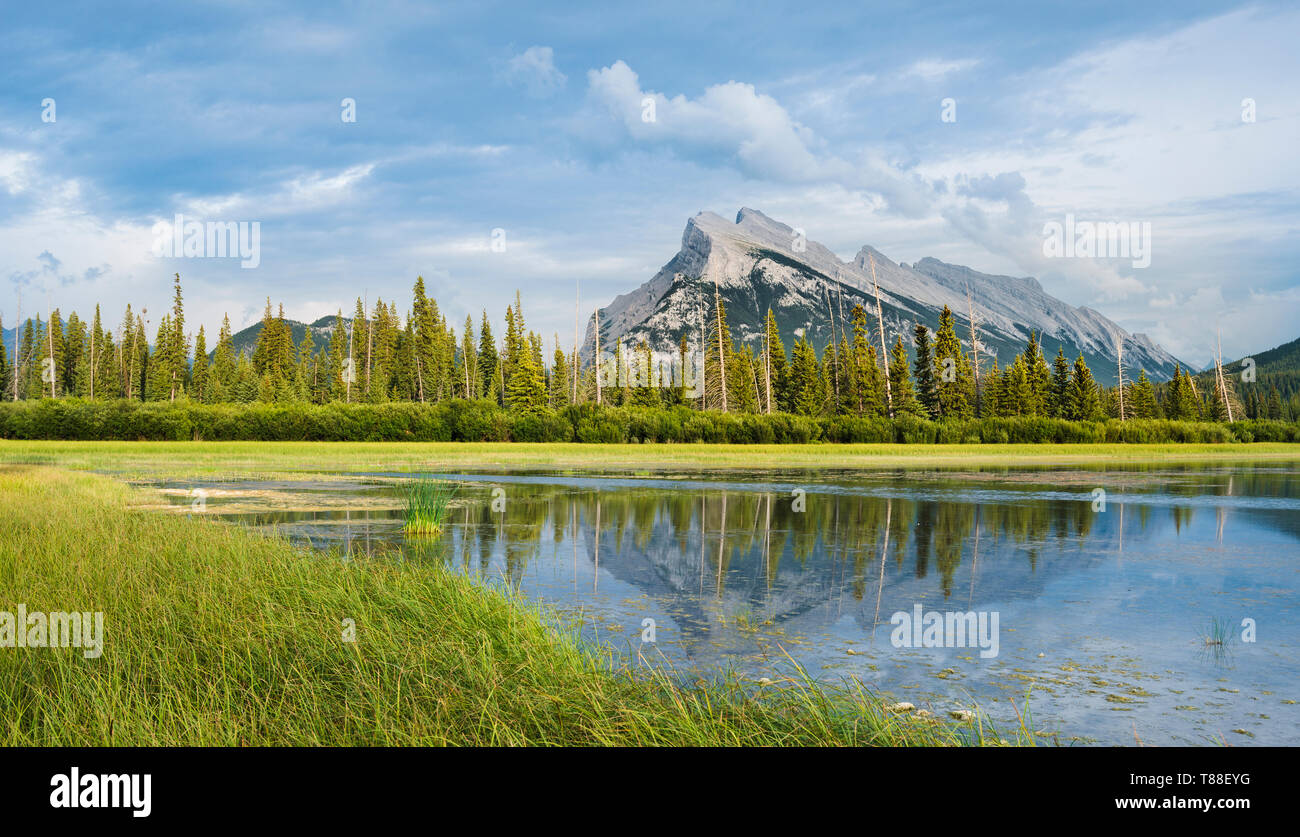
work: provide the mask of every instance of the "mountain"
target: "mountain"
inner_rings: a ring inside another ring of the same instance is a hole
[[[1256,375],[1300,375],[1300,338],[1266,351],[1249,356],[1254,363]],[[1228,375],[1238,375],[1246,365],[1246,357],[1235,361],[1224,363],[1224,372]],[[1214,375],[1214,368],[1212,363],[1208,370],[1201,375],[1211,379]]]
[[[300,345],[309,328],[312,332],[312,336],[316,351],[328,348],[337,317],[329,314],[309,324],[286,319],[291,329],[295,346]],[[232,341],[236,354],[252,354],[263,325],[260,320],[232,335]],[[215,337],[209,337],[209,358],[215,350]],[[350,322],[350,318],[343,318],[345,326]]]
[[[1269,400],[1273,390],[1277,391],[1281,409],[1274,417],[1290,420],[1300,417],[1300,338],[1272,349],[1230,362],[1224,361],[1224,374],[1238,402],[1243,406],[1246,415],[1250,417],[1269,417]],[[1198,390],[1209,394],[1217,385],[1216,374],[1212,364],[1209,370],[1196,375]]]
[[[965,352],[970,351],[967,291],[978,321],[981,368],[994,352],[1003,366],[1024,348],[1031,331],[1038,333],[1049,364],[1060,346],[1071,360],[1081,352],[1098,381],[1113,384],[1117,378],[1116,345],[1123,339],[1126,377],[1144,368],[1152,380],[1170,379],[1179,361],[1142,334],[1130,334],[1092,308],[1074,307],[1047,294],[1035,278],[991,275],[928,257],[910,266],[895,262],[870,246],[863,246],[853,260],[846,263],[814,240],[796,242],[795,230],[753,209],[742,208],[733,223],[711,212],[702,212],[687,221],[679,252],[646,283],[599,310],[602,350],[618,341],[628,350],[645,338],[656,352],[674,352],[683,333],[695,348],[700,344],[700,323],[711,307],[715,286],[724,304],[733,338],[761,347],[763,321],[770,305],[787,347],[802,333],[820,350],[834,335],[838,343],[842,322],[859,302],[867,309],[875,342],[876,307],[870,266],[874,258],[888,343],[899,333],[910,348],[914,324],[920,321],[935,331],[943,305],[951,307]],[[589,362],[593,351],[594,319],[589,322],[582,355]]]

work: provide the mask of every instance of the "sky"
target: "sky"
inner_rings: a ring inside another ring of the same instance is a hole
[[[1300,337],[1300,8],[1288,3],[1133,2],[1075,4],[751,3],[328,3],[23,4],[0,0],[0,314],[11,328],[21,292],[24,315],[50,307],[119,322],[126,304],[148,307],[153,325],[170,304],[172,273],[183,276],[188,328],[206,327],[209,346],[226,313],[236,329],[259,320],[267,297],[299,321],[353,309],[356,298],[395,300],[405,312],[418,274],[456,329],[486,309],[496,324],[519,289],[528,327],[571,343],[576,291],[584,315],[648,280],[677,251],[687,218],[706,209],[730,218],[744,205],[804,231],[847,260],[865,243],[907,264],[929,256],[991,273],[1038,277],[1049,294],[1093,308],[1199,367],[1208,362],[1220,331],[1226,361]],[[1068,216],[1084,222],[1150,224],[1150,264],[1127,258],[1048,258],[1044,225]],[[256,268],[231,258],[158,256],[159,226],[179,214],[196,221],[258,222],[260,245]]]

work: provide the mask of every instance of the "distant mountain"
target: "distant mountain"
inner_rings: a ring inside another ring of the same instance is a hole
[[[1280,346],[1249,356],[1254,363],[1256,374],[1300,374],[1300,338]],[[1225,362],[1224,367],[1225,374],[1238,375],[1246,365],[1245,358],[1230,362]],[[1213,376],[1213,364],[1211,366],[1206,374]]]
[[[981,361],[995,353],[1003,366],[1022,350],[1031,332],[1038,332],[1048,363],[1061,346],[1071,360],[1081,352],[1099,382],[1113,384],[1117,378],[1116,346],[1123,339],[1125,371],[1134,375],[1143,368],[1154,381],[1168,379],[1180,362],[1143,334],[1130,334],[1093,309],[1072,306],[1047,294],[1035,278],[990,275],[928,257],[910,266],[893,261],[871,246],[863,246],[852,261],[844,262],[822,244],[796,237],[795,230],[753,209],[742,208],[734,223],[705,211],[688,220],[679,252],[644,285],[619,297],[599,311],[602,348],[618,341],[631,348],[644,338],[657,351],[674,351],[683,333],[698,348],[701,320],[711,305],[715,286],[725,305],[733,338],[760,346],[765,315],[770,306],[788,348],[796,335],[805,335],[819,350],[832,338],[832,327],[838,342],[842,321],[859,302],[869,310],[874,331],[876,310],[870,263],[874,257],[888,343],[899,333],[910,348],[913,327],[918,321],[936,330],[944,304],[952,309],[965,351],[970,352],[967,292],[975,306]],[[593,351],[594,319],[589,324],[582,354],[589,363]]]
[[[329,346],[336,319],[334,315],[327,315],[309,324],[293,320],[286,320],[291,329],[295,346],[300,345],[308,330],[312,330],[312,338],[317,351]],[[236,355],[243,354],[251,355],[255,348],[258,337],[263,327],[261,320],[231,336]],[[214,338],[209,337],[209,358],[215,350]],[[342,318],[346,327],[350,322],[350,318]]]
[[[1266,417],[1268,412],[1268,400],[1272,391],[1277,390],[1282,406],[1281,418],[1289,420],[1300,418],[1300,338],[1280,346],[1224,364],[1224,373],[1233,392],[1248,416]],[[1212,365],[1209,370],[1198,374],[1196,378],[1198,388],[1205,393],[1211,392],[1217,384],[1215,372]],[[1248,360],[1253,362],[1254,370],[1253,380],[1242,374],[1250,368]]]

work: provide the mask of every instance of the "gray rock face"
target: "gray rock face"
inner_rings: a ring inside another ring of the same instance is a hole
[[[761,345],[762,323],[770,306],[787,347],[801,334],[820,350],[829,340],[839,341],[854,304],[868,309],[873,345],[878,346],[871,262],[873,258],[889,345],[899,333],[910,348],[914,324],[921,322],[934,330],[945,304],[953,310],[965,352],[971,350],[967,292],[975,309],[982,369],[995,353],[1001,366],[1023,349],[1032,331],[1038,334],[1049,363],[1060,346],[1071,360],[1081,352],[1100,383],[1115,383],[1117,347],[1123,340],[1125,374],[1135,379],[1140,368],[1153,380],[1170,379],[1178,361],[1142,334],[1129,334],[1095,310],[1072,306],[1045,293],[1037,280],[987,274],[927,257],[908,268],[867,245],[849,262],[843,262],[827,248],[757,210],[742,208],[733,223],[711,212],[702,212],[687,221],[679,252],[644,285],[618,297],[599,311],[602,351],[621,343],[626,351],[644,340],[658,353],[674,353],[683,334],[693,350],[699,348],[716,295],[724,303],[733,338]],[[594,316],[589,323],[581,357],[589,364],[594,350]]]

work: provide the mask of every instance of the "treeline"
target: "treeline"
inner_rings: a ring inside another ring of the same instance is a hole
[[[907,342],[898,334],[890,346],[861,304],[855,306],[820,352],[800,334],[788,353],[770,309],[762,339],[737,346],[730,333],[724,304],[715,296],[692,350],[686,333],[667,356],[649,346],[592,345],[596,363],[579,364],[577,347],[566,353],[556,334],[549,364],[541,335],[527,328],[519,295],[505,311],[500,342],[485,310],[477,326],[469,316],[458,334],[417,277],[405,316],[394,302],[357,303],[350,319],[337,312],[329,341],[318,348],[311,329],[297,342],[281,307],[276,312],[268,299],[254,348],[237,352],[227,316],[210,353],[203,327],[192,338],[187,330],[180,276],[175,276],[172,308],[163,315],[149,344],[147,308],[136,314],[129,305],[117,329],[105,328],[98,305],[91,321],[53,311],[47,324],[38,316],[21,323],[14,357],[0,344],[0,377],[7,400],[59,399],[206,404],[427,404],[483,400],[516,413],[538,413],[587,404],[649,408],[687,407],[730,415],[793,415],[832,425],[840,419],[960,422],[972,419],[1039,418],[1078,422],[1152,420],[1227,422],[1229,416],[1296,420],[1300,410],[1271,397],[1246,399],[1257,409],[1245,410],[1231,386],[1205,387],[1179,368],[1171,382],[1156,388],[1141,369],[1121,387],[1100,387],[1081,355],[1071,361],[1060,351],[1049,366],[1035,334],[1004,369],[997,360],[966,353],[950,312],[945,306],[936,333],[919,323]]]
[[[300,403],[203,404],[187,399],[174,402],[106,401],[47,399],[0,403],[0,438],[21,439],[190,441],[510,441],[523,442],[800,444],[814,442],[843,443],[1114,443],[1300,441],[1300,424],[1249,420],[1228,424],[1151,419],[1079,421],[1041,417],[972,418],[935,421],[908,414],[896,418],[717,412],[681,406],[663,408],[598,406],[591,403],[524,411],[510,409],[489,401],[452,399],[436,403],[349,404],[338,401],[323,405]]]

